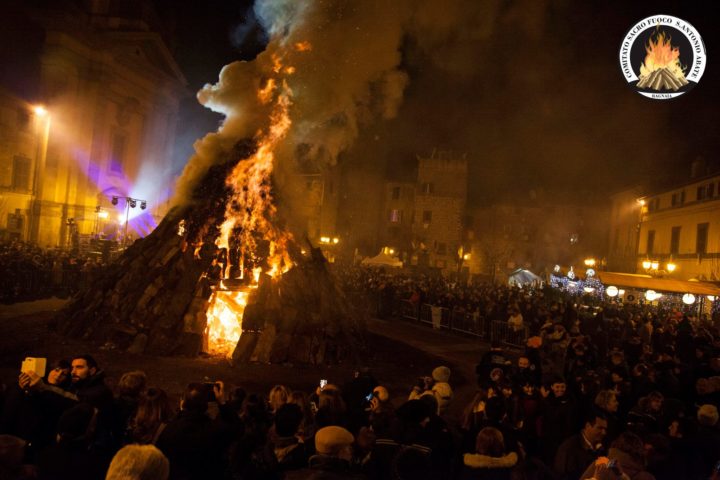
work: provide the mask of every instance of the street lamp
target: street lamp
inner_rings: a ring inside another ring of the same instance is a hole
[[[30,225],[29,238],[30,242],[34,243],[38,243],[39,238],[40,220],[42,207],[43,185],[43,178],[48,150],[49,138],[51,122],[51,117],[48,111],[44,106],[37,105],[32,108],[36,118],[38,134],[38,144],[36,153],[32,192],[33,196],[32,209],[32,221]],[[41,120],[44,120],[44,124],[40,124]]]

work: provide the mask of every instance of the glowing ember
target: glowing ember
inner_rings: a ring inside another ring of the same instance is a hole
[[[304,42],[296,42],[295,47],[296,51],[303,52],[309,51],[312,50],[312,46],[310,42],[306,41],[302,41]]]
[[[218,290],[213,293],[210,299],[210,307],[207,312],[207,319],[206,336],[208,344],[207,348],[208,353],[230,357],[242,333],[242,317],[248,298],[248,291],[230,291]]]

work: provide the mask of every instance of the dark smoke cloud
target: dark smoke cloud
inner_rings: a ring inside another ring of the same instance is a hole
[[[287,138],[276,151],[278,169],[291,170],[298,160],[296,152],[301,151],[304,163],[319,166],[333,164],[339,153],[349,148],[357,137],[363,125],[375,118],[389,118],[395,115],[408,78],[398,67],[401,61],[400,46],[409,9],[405,1],[394,2],[389,6],[383,1],[346,2],[342,0],[319,2],[296,2],[291,0],[257,1],[255,11],[271,38],[266,50],[249,62],[235,62],[223,67],[217,84],[205,86],[198,94],[198,100],[207,107],[224,115],[225,119],[218,132],[209,134],[195,144],[196,153],[189,161],[178,186],[177,199],[188,198],[188,192],[209,165],[220,160],[237,139],[252,137],[259,129],[268,130],[270,106],[259,102],[256,92],[272,77],[275,58],[295,68],[295,73],[284,78],[293,93],[290,114],[293,124]],[[296,45],[306,41],[311,47],[299,50]]]
[[[205,105],[228,116],[221,129],[197,143],[197,153],[185,171],[201,171],[237,138],[251,135],[264,124],[266,113],[251,96],[265,78],[272,53],[282,53],[298,72],[288,80],[293,92],[293,128],[281,152],[280,169],[289,168],[298,162],[298,154],[315,165],[333,164],[341,152],[347,165],[383,173],[386,162],[409,172],[416,154],[428,155],[434,147],[466,152],[470,161],[470,192],[476,202],[488,201],[500,194],[519,194],[536,188],[555,194],[600,194],[664,172],[676,173],[699,153],[717,148],[716,94],[703,86],[674,102],[653,102],[637,95],[625,85],[616,62],[620,41],[628,28],[641,17],[666,10],[692,22],[710,44],[715,31],[704,8],[671,1],[644,2],[545,0],[457,0],[293,2],[289,1],[258,1],[254,12],[272,38],[266,50],[252,62],[228,64],[216,86],[205,88],[198,96]],[[307,40],[313,44],[310,52],[294,52],[292,43]],[[709,67],[703,82],[711,85],[713,72]]]

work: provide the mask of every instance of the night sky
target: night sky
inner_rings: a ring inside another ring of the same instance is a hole
[[[670,1],[638,2],[612,1],[455,0],[398,2],[403,15],[398,70],[408,75],[395,118],[361,118],[358,138],[340,154],[338,161],[353,167],[405,179],[411,171],[416,154],[427,155],[435,148],[467,153],[471,167],[470,192],[473,203],[482,204],[499,194],[522,199],[532,190],[567,198],[580,195],[601,199],[605,194],[637,182],[659,183],[686,180],[695,157],[702,156],[711,164],[718,158],[718,91],[717,27],[710,3]],[[655,101],[639,96],[623,81],[618,62],[619,45],[628,29],[642,17],[663,13],[677,16],[692,24],[702,35],[709,58],[701,83],[689,93],[675,100]],[[168,0],[157,0],[158,10],[175,24],[175,55],[194,93],[206,83],[216,83],[221,66],[236,60],[252,60],[265,46],[267,38],[253,13],[252,2],[217,0],[190,2],[183,9]],[[191,95],[184,104],[176,162],[178,170],[191,153],[191,142],[217,127],[221,117],[202,108]],[[330,60],[326,57],[306,60],[322,72]],[[363,49],[362,43],[347,45],[344,53],[351,62],[353,49]],[[375,22],[379,35],[384,35],[388,27],[380,16]],[[329,42],[343,42],[342,38],[328,37]]]

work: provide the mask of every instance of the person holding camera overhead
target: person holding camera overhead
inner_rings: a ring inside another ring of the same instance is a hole
[[[234,413],[225,403],[223,382],[217,381],[212,384],[194,383],[189,384],[184,393],[180,405],[180,411],[175,418],[168,423],[157,440],[156,445],[170,461],[170,479],[196,480],[216,478],[222,478],[226,462],[223,454],[233,440],[233,433],[231,419]],[[213,420],[208,414],[208,409],[212,394],[219,407],[219,415]]]

